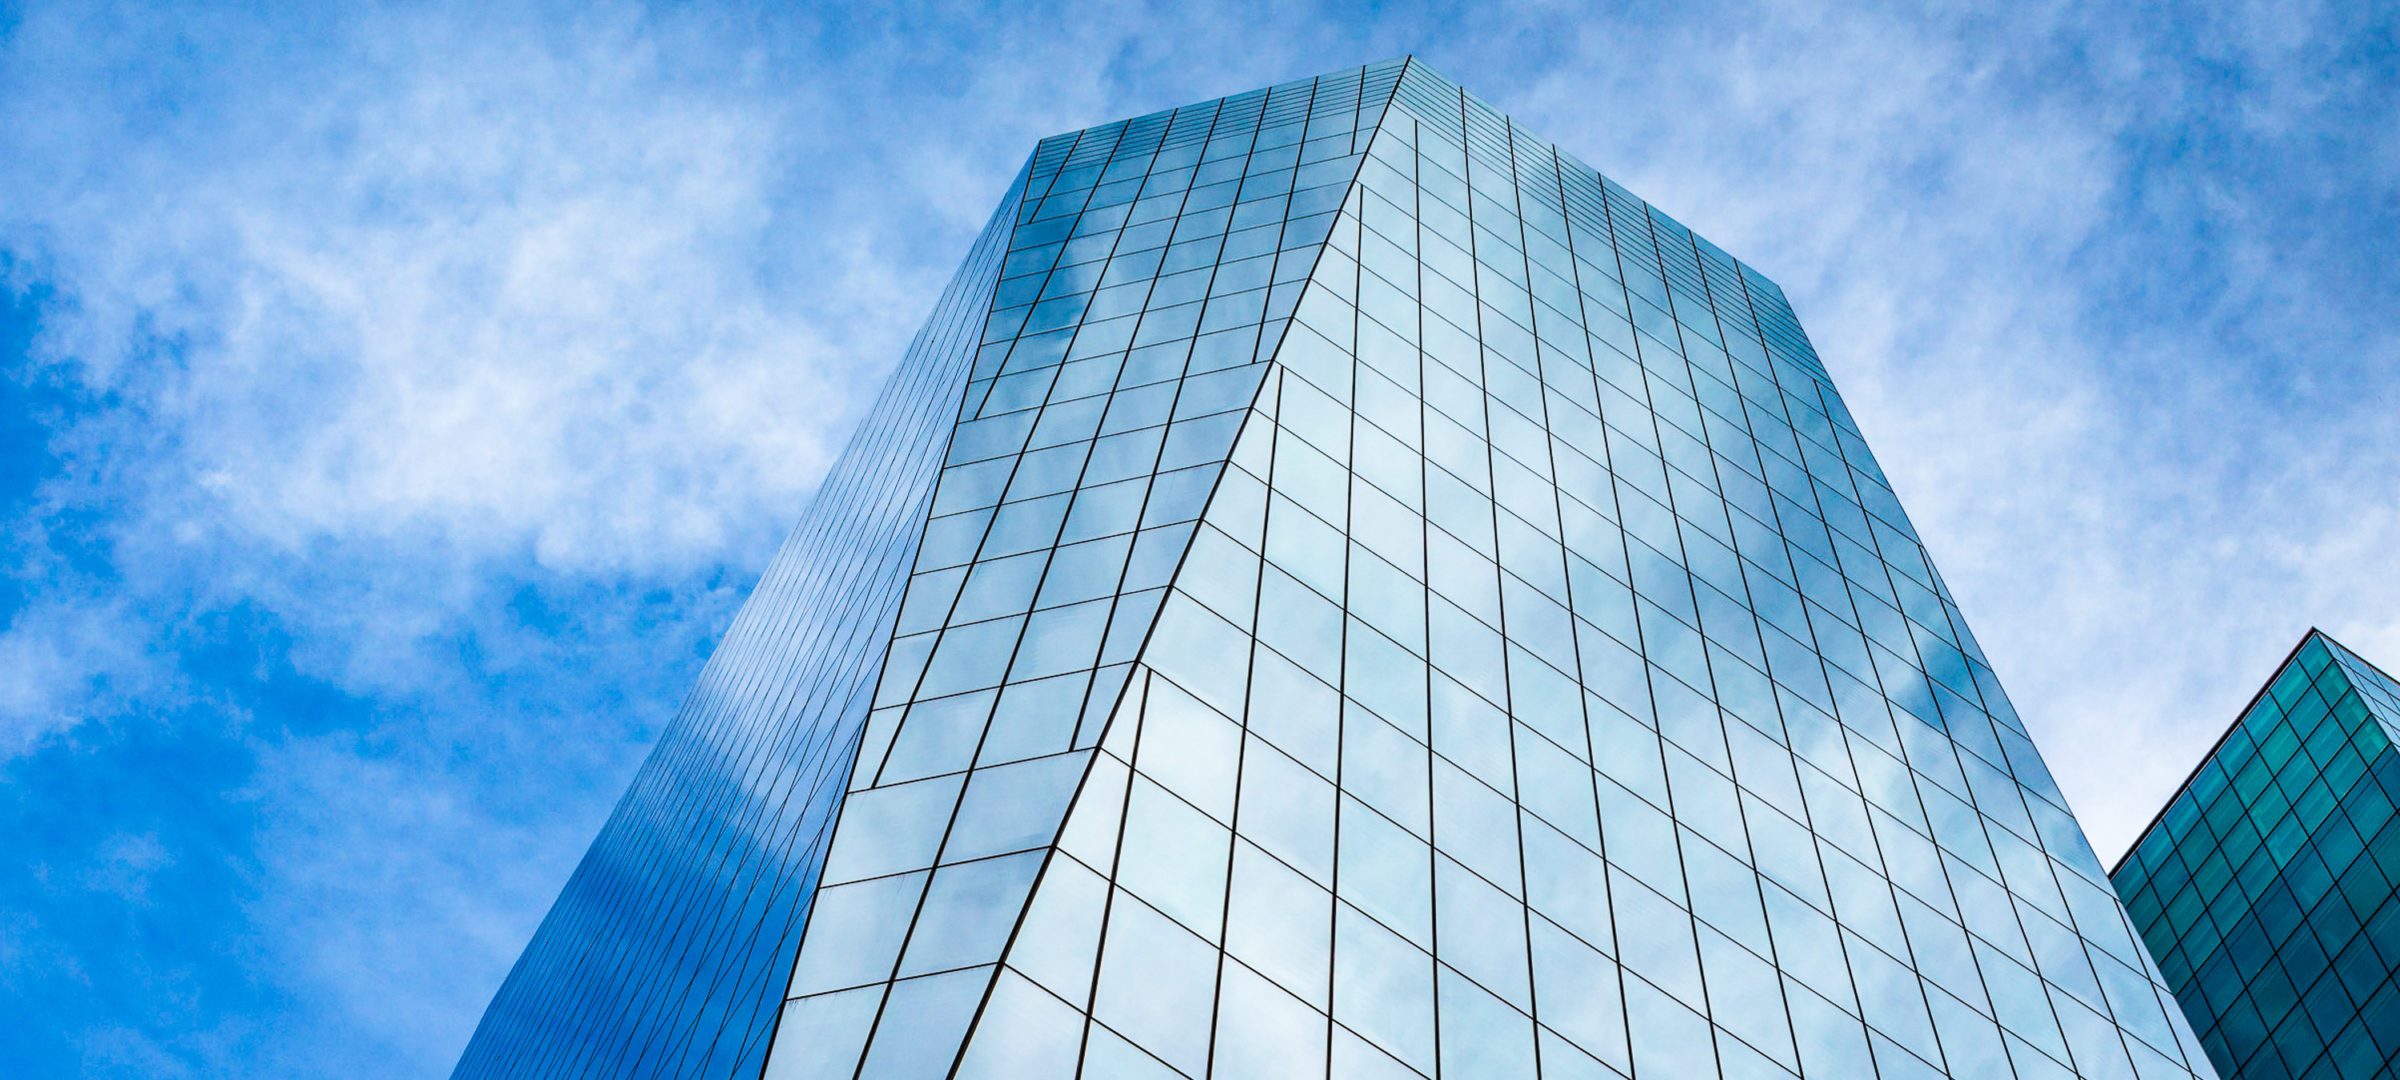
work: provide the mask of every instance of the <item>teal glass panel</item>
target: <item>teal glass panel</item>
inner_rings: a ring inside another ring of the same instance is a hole
[[[2400,972],[2400,862],[2387,854],[2400,845],[2400,752],[2393,748],[2394,719],[2400,717],[2400,684],[2326,635],[2311,630],[2113,871],[2115,887],[2212,1061],[2226,1077],[2385,1077],[2400,1075],[2400,1032],[2390,1028],[2388,1010]]]

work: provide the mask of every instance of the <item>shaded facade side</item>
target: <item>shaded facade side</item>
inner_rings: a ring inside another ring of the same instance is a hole
[[[2311,630],[2114,870],[2115,885],[2212,1059],[2226,1076],[2250,1079],[2400,1077],[2400,750],[2394,747],[2394,721],[2400,719],[2400,684],[2325,635]]]
[[[1307,79],[1046,140],[1040,147],[990,323],[835,838],[833,857],[790,984],[791,1001],[768,1068],[769,1076],[942,1076],[953,1064],[1101,737],[1259,388],[1399,74],[1396,62]]]
[[[832,827],[965,385],[996,286],[1025,185],[1022,171],[742,610],[488,1008],[453,1075],[465,1077],[755,1077],[763,1061],[785,978],[825,860]]]

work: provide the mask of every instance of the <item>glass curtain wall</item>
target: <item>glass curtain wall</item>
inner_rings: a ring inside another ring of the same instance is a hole
[[[2400,841],[2400,753],[2392,746],[2400,710],[2400,685],[2329,637],[2312,630],[2114,870],[2115,885],[2212,1059],[2226,1076],[2252,1080],[2381,1078],[2400,1075]]]

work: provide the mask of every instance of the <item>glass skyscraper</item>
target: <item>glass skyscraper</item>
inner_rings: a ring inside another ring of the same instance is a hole
[[[2400,770],[2400,684],[2320,632],[2311,630],[2113,872],[2115,885],[2212,1059],[2224,1076],[2244,1080],[2359,1080],[2400,1077]]]
[[[459,1066],[459,1076],[979,1077],[2196,1077],[2210,1068],[1777,286],[1415,61],[1390,61],[1041,140],[871,413],[495,1000]]]

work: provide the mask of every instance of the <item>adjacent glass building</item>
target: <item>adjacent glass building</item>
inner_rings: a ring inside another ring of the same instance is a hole
[[[2325,635],[2312,629],[2112,873],[2117,888],[2221,1075],[2249,1080],[2353,1080],[2400,1077],[2400,830],[2400,684]]]
[[[459,1067],[459,1076],[972,1077],[2195,1077],[2210,1069],[1781,292],[1771,281],[1415,61],[1391,61],[1057,136],[1037,145],[919,338],[491,1007]]]

